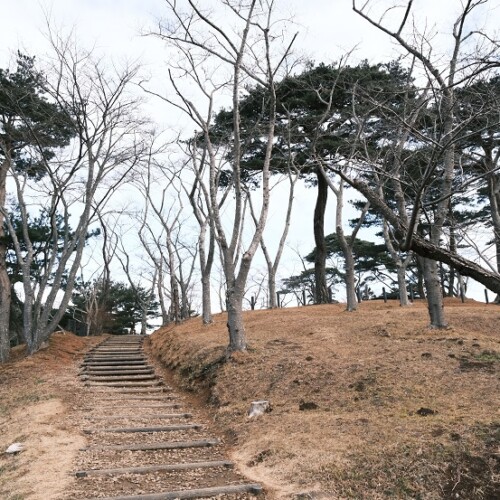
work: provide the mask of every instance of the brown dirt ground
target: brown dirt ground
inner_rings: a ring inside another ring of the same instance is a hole
[[[53,335],[47,348],[27,358],[22,347],[14,348],[11,361],[0,366],[0,499],[5,500],[44,500],[60,498],[64,491],[73,480],[70,473],[77,450],[84,444],[85,440],[74,424],[72,405],[78,398],[79,389],[77,375],[78,361],[89,346],[103,339],[82,339],[69,333]],[[3,453],[13,442],[21,442],[26,450],[13,456]]]
[[[500,353],[500,310],[498,306],[447,300],[446,313],[451,326],[448,330],[429,330],[425,303],[416,303],[410,308],[400,308],[396,302],[365,301],[356,313],[346,313],[342,305],[313,306],[272,311],[254,311],[244,314],[250,350],[224,361],[224,347],[227,341],[226,314],[217,315],[213,325],[204,328],[198,319],[160,330],[151,337],[151,349],[173,370],[184,387],[200,395],[199,403],[207,408],[232,449],[232,457],[252,480],[263,482],[270,492],[268,498],[323,499],[355,498],[360,499],[399,498],[426,499],[450,498],[471,500],[500,498],[500,404],[499,393]],[[246,416],[251,400],[269,399],[273,411],[253,420]]]
[[[231,448],[232,457],[249,478],[267,486],[267,498],[322,499],[434,498],[483,499],[500,498],[499,467],[500,416],[499,412],[500,310],[497,306],[469,302],[447,301],[447,314],[452,327],[445,331],[429,331],[424,303],[406,309],[376,301],[363,303],[357,313],[346,313],[341,305],[335,305],[245,313],[250,350],[223,362],[227,338],[225,314],[216,315],[214,324],[204,328],[197,318],[177,327],[164,328],[152,336],[150,347],[175,373],[163,372],[166,379],[176,380],[192,393],[187,399],[211,420]],[[29,358],[17,347],[10,362],[0,367],[0,498],[7,500],[42,500],[62,498],[76,486],[70,472],[75,469],[77,449],[83,445],[79,409],[82,390],[76,374],[83,352],[103,338],[82,339],[69,334],[54,334],[48,348]],[[252,421],[245,416],[251,400],[269,399],[273,411]],[[27,449],[14,457],[2,453],[12,442],[22,442]]]

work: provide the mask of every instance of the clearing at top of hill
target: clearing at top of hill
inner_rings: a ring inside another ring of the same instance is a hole
[[[420,498],[491,499],[500,497],[499,472],[500,417],[499,413],[500,309],[494,305],[446,300],[447,312],[452,327],[444,331],[427,329],[428,320],[424,302],[409,308],[400,308],[397,303],[364,302],[357,313],[347,313],[341,304],[245,313],[245,323],[250,347],[247,353],[237,353],[226,363],[224,357],[227,341],[226,314],[216,315],[214,325],[203,327],[199,319],[159,330],[151,337],[151,348],[167,365],[176,370],[184,386],[207,389],[206,397],[215,410],[215,419],[233,446],[233,457],[251,479],[263,482],[281,498]],[[259,399],[270,400],[273,411],[250,420],[246,414],[251,402]]]

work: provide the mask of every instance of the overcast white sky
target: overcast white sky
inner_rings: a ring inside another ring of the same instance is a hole
[[[2,28],[0,32],[0,67],[5,67],[13,62],[18,49],[29,55],[43,55],[47,46],[45,38],[47,16],[53,27],[66,32],[74,28],[78,39],[87,49],[95,45],[96,50],[119,61],[140,60],[152,77],[162,78],[167,56],[161,41],[153,38],[141,36],[141,32],[153,29],[158,19],[166,15],[166,6],[164,0],[2,0]],[[352,0],[276,0],[283,17],[290,20],[290,33],[299,32],[295,51],[317,62],[332,62],[355,47],[354,59],[367,59],[373,62],[391,59],[397,55],[397,49],[388,38],[352,12]],[[414,0],[414,10],[418,24],[437,36],[447,38],[451,30],[450,20],[454,19],[460,7],[460,0]],[[305,253],[313,248],[312,227],[312,216],[314,205],[314,193],[302,187],[298,191],[294,221],[289,241],[291,246],[298,247]],[[500,0],[491,0],[473,21],[475,27],[482,27],[485,22],[496,29],[500,15]],[[161,106],[154,106],[156,110],[154,118],[162,128],[179,124],[178,117]],[[270,224],[279,219],[282,211],[278,202],[271,206]],[[328,209],[331,216],[326,228],[327,234],[334,230],[333,209],[333,205]],[[379,12],[394,2],[387,0],[378,0],[375,5]],[[199,1],[204,6],[217,4],[216,0]],[[289,272],[299,271],[295,264],[290,264]],[[292,253],[287,256],[292,261]]]

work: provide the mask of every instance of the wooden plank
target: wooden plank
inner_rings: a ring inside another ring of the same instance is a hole
[[[122,356],[129,356],[144,355],[144,354],[143,350],[137,349],[135,350],[97,350],[90,352],[86,354],[87,356],[104,355],[111,356],[115,355]]]
[[[131,389],[125,390],[110,388],[106,390],[101,387],[87,387],[89,392],[98,397],[104,397],[105,401],[114,399],[109,396],[114,395],[120,396],[115,400],[125,400],[123,399],[131,400],[130,396],[142,396],[146,397],[149,396],[155,399],[171,400],[178,399],[178,397],[172,395],[163,387],[142,388],[139,390],[133,390]]]
[[[127,383],[126,381],[117,382],[109,381],[98,382],[94,380],[90,382],[85,382],[86,387],[100,387],[123,388],[140,388],[163,385],[158,379],[153,379],[149,381],[140,381]]]
[[[215,487],[187,490],[182,490],[159,493],[136,495],[127,496],[107,497],[94,498],[89,500],[179,500],[203,498],[207,498],[225,494],[250,493],[256,495],[261,494],[263,490],[261,484],[249,484],[231,485]]]
[[[216,439],[202,439],[204,440],[182,441],[163,442],[140,444],[133,444],[133,443],[121,445],[94,445],[80,449],[80,451],[146,451],[163,450],[210,447],[219,445],[220,441]]]
[[[95,360],[100,361],[104,360],[115,361],[139,361],[147,359],[144,355],[117,355],[97,354],[85,355],[83,359],[87,361],[91,360]]]
[[[114,353],[119,352],[131,353],[144,352],[143,346],[133,345],[131,346],[101,346],[92,350],[87,351],[86,354],[91,354],[99,352],[105,353],[110,352]]]
[[[107,396],[104,402],[111,401],[119,401],[123,402],[128,401],[149,401],[164,402],[168,402],[179,398],[177,396],[169,395],[163,395],[141,396],[128,396],[125,394],[120,397],[108,397],[109,393],[105,393],[100,390],[97,394],[103,393]]]
[[[125,363],[120,360],[109,360],[93,359],[84,360],[81,365],[95,364],[101,366],[105,366],[108,362],[110,366],[114,366],[118,364],[139,365],[148,363],[146,358],[142,358],[140,359],[136,359]]]
[[[79,374],[79,376],[118,376],[141,375],[150,375],[154,374],[154,370],[150,369],[142,369],[132,370],[120,368],[110,370],[109,369],[103,370],[91,368],[87,370],[82,370]]]
[[[99,361],[85,362],[80,365],[82,370],[89,368],[116,368],[120,369],[124,368],[141,367],[150,367],[146,360],[140,360],[142,361],[128,362],[113,362],[107,361],[101,362]]]
[[[161,405],[146,405],[134,403],[130,403],[132,404],[124,406],[116,405],[111,405],[109,406],[101,405],[100,408],[105,410],[107,409],[111,410],[118,409],[130,409],[134,410],[151,409],[156,409],[160,410],[165,409],[176,409],[181,408],[182,405],[177,403],[168,403]],[[97,407],[86,407],[81,409],[87,412],[94,411]]]
[[[138,395],[137,391],[133,392],[127,392],[113,391],[111,394],[123,394],[119,397],[113,397],[111,396],[109,391],[96,390],[92,390],[93,393],[97,395],[105,395],[106,397],[104,402],[109,401],[122,401],[122,402],[127,400],[136,401],[140,400],[145,401],[169,401],[173,400],[178,399],[178,396],[170,395],[166,394],[156,395],[143,395],[145,396]],[[150,391],[140,391],[145,393],[152,392]]]
[[[93,420],[103,420],[126,419],[134,420],[155,419],[174,419],[179,418],[179,419],[192,417],[192,413],[173,413],[171,414],[165,414],[131,415],[125,415],[91,416],[87,415],[84,417]]]
[[[217,461],[196,462],[188,463],[165,464],[137,467],[132,467],[108,469],[92,469],[79,471],[75,472],[75,476],[79,478],[91,475],[107,475],[130,474],[145,474],[153,472],[172,472],[186,470],[191,470],[203,468],[212,468],[223,467],[230,468],[234,467],[234,463],[227,460],[221,460]]]
[[[87,374],[81,375],[82,380],[105,382],[135,381],[158,380],[157,376],[153,373],[143,374],[119,375],[104,375],[100,374],[96,375],[89,375]]]
[[[103,351],[99,352],[95,352],[89,353],[83,356],[87,358],[92,357],[141,357],[145,356],[143,352],[139,351],[131,351],[123,352],[111,351],[107,352]]]
[[[147,363],[147,359],[143,357],[129,357],[125,358],[113,357],[112,358],[108,357],[94,357],[90,358],[85,358],[81,364],[98,363],[104,364],[107,363],[111,363],[115,364],[120,363],[125,365],[130,363],[135,364],[138,362]]]
[[[110,366],[103,365],[105,366],[96,366],[98,367],[88,366],[82,367],[80,374],[89,374],[90,372],[97,373],[101,375],[105,375],[109,373],[114,376],[123,373],[126,375],[131,374],[146,374],[153,373],[154,369],[150,366],[130,366],[126,365]]]
[[[101,370],[91,369],[82,371],[79,375],[82,377],[91,377],[95,376],[99,377],[112,376],[120,376],[143,375],[151,375],[155,372],[151,369],[125,370],[121,368],[114,370]]]
[[[166,426],[144,427],[129,428],[121,427],[110,428],[96,429],[83,429],[83,432],[87,434],[98,433],[126,433],[159,432],[169,432],[183,430],[199,429],[203,427],[201,424],[181,424],[177,425]]]

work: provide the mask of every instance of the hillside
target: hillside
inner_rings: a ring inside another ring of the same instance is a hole
[[[147,347],[152,357],[158,356],[157,371],[172,385],[187,389],[184,397],[213,423],[213,431],[223,437],[233,458],[247,477],[266,486],[266,498],[309,499],[373,499],[384,498],[493,500],[500,497],[499,472],[500,416],[499,412],[500,312],[498,306],[470,302],[447,301],[447,314],[452,327],[445,331],[429,331],[424,303],[403,310],[396,303],[364,302],[357,313],[345,313],[341,304],[245,313],[250,350],[224,363],[226,336],[225,314],[216,315],[214,324],[203,328],[198,317],[179,326],[156,331]],[[10,457],[0,452],[0,498],[11,500],[65,499],[75,487],[76,454],[86,439],[81,431],[88,417],[83,408],[84,389],[77,376],[83,353],[91,346],[103,341],[105,337],[82,339],[70,334],[54,334],[48,348],[25,358],[21,348],[15,348],[12,361],[0,367],[0,451],[15,441],[25,444],[24,452]],[[272,411],[252,420],[246,416],[251,400],[264,399],[271,401]]]
[[[248,353],[235,355],[228,363],[222,362],[227,335],[225,314],[217,315],[213,326],[203,327],[198,319],[157,331],[151,338],[151,350],[176,372],[176,379],[208,404],[214,420],[232,446],[233,457],[250,478],[265,483],[273,496],[291,498],[423,498],[491,499],[500,497],[499,473],[500,417],[499,413],[500,311],[497,306],[449,300],[446,305],[450,328],[444,332],[427,329],[428,316],[423,302],[403,310],[397,303],[364,302],[357,313],[344,312],[342,304],[246,313],[245,319],[250,348]],[[254,420],[246,416],[251,400],[270,400],[272,411]]]

